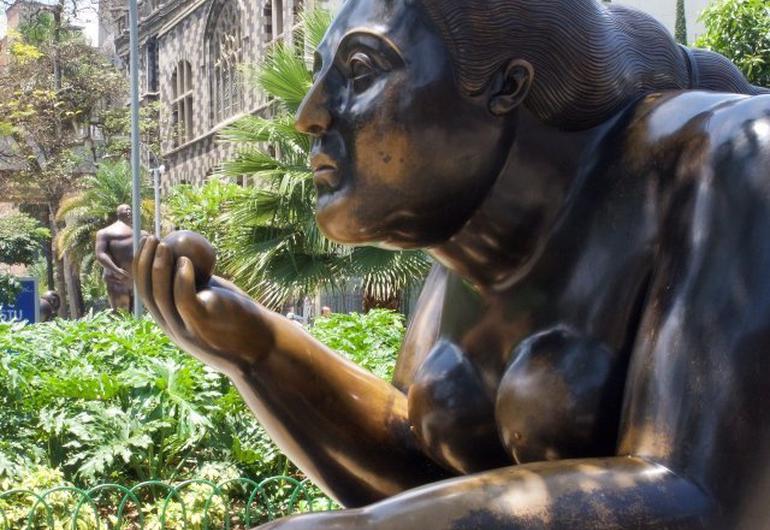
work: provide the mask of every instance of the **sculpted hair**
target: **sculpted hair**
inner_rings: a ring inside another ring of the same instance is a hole
[[[500,71],[510,59],[519,58],[529,61],[534,67],[535,79],[525,105],[546,123],[568,129],[585,129],[602,123],[636,99],[655,91],[683,89],[700,89],[758,95],[767,91],[748,83],[736,67],[721,55],[705,50],[691,50],[677,45],[667,30],[653,18],[639,11],[614,4],[602,4],[594,0],[419,0],[450,48],[458,81],[462,91],[471,96],[482,93],[496,72]]]

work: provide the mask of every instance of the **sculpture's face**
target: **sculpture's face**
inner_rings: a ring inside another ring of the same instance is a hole
[[[117,207],[117,219],[125,223],[130,224],[132,220],[132,211],[130,206],[124,204]]]
[[[350,244],[370,243],[403,248],[433,246],[446,240],[465,223],[488,192],[505,161],[512,138],[512,120],[491,114],[487,97],[469,98],[461,95],[454,78],[449,51],[421,9],[409,0],[361,0],[345,4],[317,51],[315,82],[298,113],[297,128],[314,136],[311,163],[318,192],[317,217],[320,227],[331,239]]]

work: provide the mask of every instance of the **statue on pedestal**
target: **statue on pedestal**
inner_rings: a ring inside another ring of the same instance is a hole
[[[110,306],[113,311],[123,310],[130,311],[132,305],[133,289],[133,278],[131,266],[133,258],[133,244],[132,211],[130,205],[122,204],[116,208],[117,221],[105,228],[98,231],[96,236],[95,257],[104,270],[103,277],[107,287],[108,297]],[[142,236],[147,236],[146,232],[142,231]]]
[[[636,10],[593,0],[361,0],[346,2],[316,53],[314,83],[297,115],[297,128],[313,137],[312,162],[318,195],[317,220],[326,235],[345,244],[428,249],[436,261],[407,332],[393,383],[387,383],[351,364],[281,316],[264,309],[230,283],[210,275],[211,250],[204,241],[147,238],[135,263],[138,289],[152,315],[180,347],[229,375],[277,444],[316,483],[348,509],[337,512],[305,515],[268,523],[262,530],[747,529],[770,527],[770,346],[770,94],[749,84],[724,56],[679,46],[659,23]]]

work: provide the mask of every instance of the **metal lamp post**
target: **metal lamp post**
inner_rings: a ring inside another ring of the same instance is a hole
[[[134,255],[138,254],[141,231],[141,183],[139,113],[139,84],[138,7],[137,0],[128,0],[129,6],[130,74],[131,138],[131,167],[133,188],[132,192],[133,232],[133,245]],[[142,303],[138,295],[138,290],[135,282],[134,289],[134,315],[138,317],[142,314]]]
[[[161,224],[160,211],[161,207],[160,194],[160,180],[165,170],[165,165],[161,165],[152,169],[154,197],[154,224],[155,236],[160,239],[161,235]]]

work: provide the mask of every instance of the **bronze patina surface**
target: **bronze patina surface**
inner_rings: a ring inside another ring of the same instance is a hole
[[[104,270],[103,275],[107,290],[110,307],[114,311],[122,310],[129,311],[132,305],[133,289],[132,263],[133,259],[133,244],[132,213],[130,205],[123,204],[117,207],[116,211],[117,221],[96,233],[95,258]],[[142,235],[148,235],[143,230]]]
[[[52,320],[57,317],[61,304],[61,299],[57,292],[49,290],[44,293],[40,296],[39,306],[40,310],[40,322],[47,322]]]
[[[316,53],[315,82],[297,116],[297,127],[314,137],[312,160],[318,192],[318,222],[327,235],[341,242],[400,248],[426,247],[437,260],[408,331],[392,386],[348,362],[279,315],[269,312],[217,277],[196,286],[193,258],[210,255],[202,241],[180,249],[148,237],[134,265],[142,298],[159,323],[182,348],[228,374],[279,446],[320,486],[350,509],[279,520],[262,529],[491,530],[514,529],[770,529],[770,234],[770,97],[747,83],[729,61],[710,52],[679,47],[659,24],[639,12],[590,0],[348,0]]]

